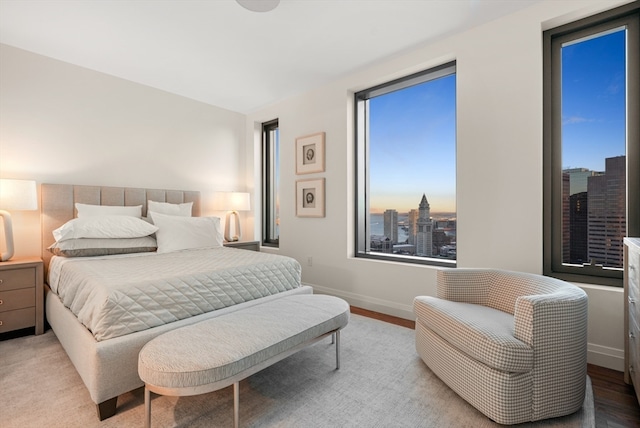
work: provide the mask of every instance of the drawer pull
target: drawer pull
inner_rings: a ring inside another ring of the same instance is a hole
[[[0,300],[0,305],[4,304],[3,303],[3,301],[1,298]]]
[[[630,296],[629,295],[628,300],[629,304],[635,304],[636,302],[636,300]]]
[[[1,319],[0,321],[0,326],[4,325],[3,324],[3,322]]]
[[[0,284],[2,284],[3,283],[3,279],[0,279]]]
[[[635,339],[634,333],[631,331],[629,331],[629,338],[633,339],[634,337]]]

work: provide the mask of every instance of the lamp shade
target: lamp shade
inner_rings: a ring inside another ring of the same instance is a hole
[[[32,180],[0,179],[0,209],[7,210],[36,210],[38,206],[37,201],[37,197],[36,182]]]
[[[0,214],[4,227],[4,231],[6,251],[0,254],[0,262],[10,260],[14,253],[14,249],[12,219],[9,210],[37,210],[37,193],[35,180],[0,179]]]
[[[222,210],[233,211],[248,211],[250,208],[250,194],[246,192],[220,192],[216,195],[217,203],[217,207]]]

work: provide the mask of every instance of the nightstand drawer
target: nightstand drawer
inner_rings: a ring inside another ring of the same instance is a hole
[[[4,312],[0,312],[0,333],[11,331],[24,328],[35,326],[36,316],[35,317],[36,310],[34,306],[30,308],[27,308]]]
[[[629,331],[629,343],[630,361],[630,365],[629,369],[631,380],[636,390],[640,388],[640,367],[638,367],[640,360],[640,329],[635,321],[630,322]]]
[[[32,267],[30,268],[14,268],[7,270],[0,270],[0,291],[3,291],[23,288],[34,287],[36,282],[36,269]]]
[[[0,292],[0,313],[13,310],[32,307],[35,306],[35,287],[27,288],[8,291]]]

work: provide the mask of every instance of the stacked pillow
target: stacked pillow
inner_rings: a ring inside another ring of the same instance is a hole
[[[142,219],[142,206],[109,206],[91,205],[76,203],[77,217],[52,232],[56,241],[48,250],[55,255],[70,257],[82,257],[157,251],[163,253],[186,249],[216,247],[222,246],[222,235],[219,217],[191,217],[192,203],[173,204],[148,200],[148,219]]]
[[[157,227],[141,219],[142,206],[107,206],[91,205],[76,203],[77,217],[69,221],[59,228],[53,231],[56,242],[47,249],[54,255],[70,257],[82,257],[157,251],[157,244],[155,239],[152,235],[157,231]]]

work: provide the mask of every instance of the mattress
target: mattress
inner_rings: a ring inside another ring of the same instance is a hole
[[[194,249],[161,254],[146,253],[113,256],[78,258],[53,257],[49,269],[49,284],[52,291],[58,295],[62,302],[95,337],[99,341],[121,336],[230,306],[301,287],[301,266],[296,260],[288,257],[239,249],[219,247],[204,249]]]

